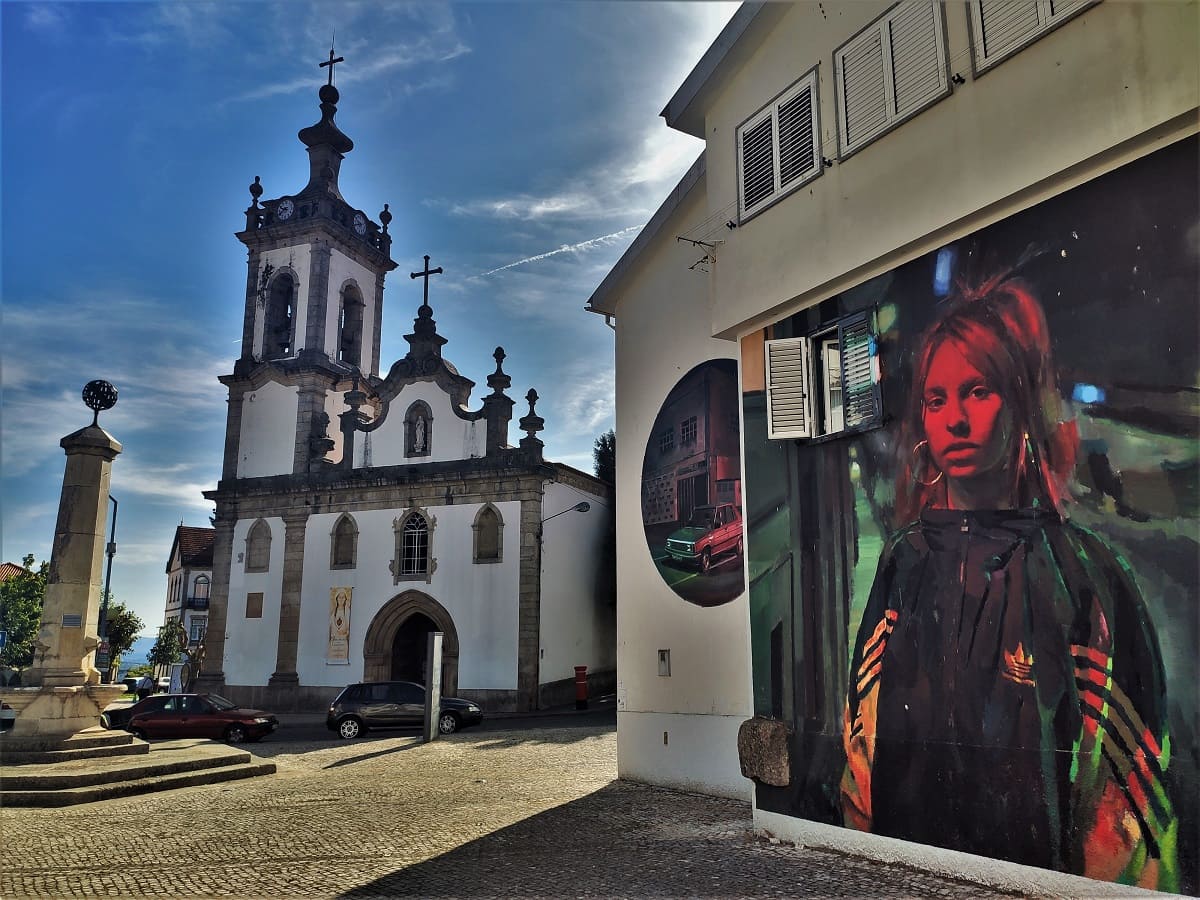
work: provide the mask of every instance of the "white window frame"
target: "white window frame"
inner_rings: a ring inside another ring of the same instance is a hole
[[[845,159],[951,93],[944,11],[941,3],[936,0],[907,0],[896,4],[834,51],[833,60],[839,161]],[[927,91],[912,98],[901,108],[896,85],[896,62],[893,43],[893,26],[905,16],[919,8],[929,10],[932,20],[930,38],[935,55],[938,80],[927,85]],[[850,135],[850,113],[846,99],[846,58],[874,41],[878,41],[882,79],[881,89],[884,117],[874,128],[859,135]]]
[[[843,316],[804,336],[765,341],[764,353],[768,438],[816,440],[878,428],[883,423],[876,315],[873,310]],[[826,406],[832,391],[829,370],[814,358],[834,334],[838,341],[841,427],[831,427],[827,408],[817,421],[814,391],[820,391]],[[854,385],[849,384],[847,370],[856,368],[868,376]],[[865,391],[867,410],[863,413],[861,400]],[[867,341],[860,340],[865,327]],[[861,359],[865,349],[867,360]]]
[[[813,68],[738,126],[735,133],[735,150],[739,224],[751,218],[820,175],[823,171],[817,67]],[[811,166],[802,170],[785,183],[781,182],[779,127],[780,109],[807,91],[810,97],[811,125],[808,142],[812,160]],[[751,205],[746,204],[744,186],[745,161],[743,155],[743,136],[767,120],[771,121],[771,190]]]
[[[973,77],[977,77],[1014,55],[1089,8],[1097,4],[1101,0],[967,0]],[[989,49],[985,33],[985,22],[989,16],[997,13],[1003,8],[1009,8],[1013,11],[1023,8],[1035,15],[1036,25],[1018,35],[1013,36],[993,49]]]

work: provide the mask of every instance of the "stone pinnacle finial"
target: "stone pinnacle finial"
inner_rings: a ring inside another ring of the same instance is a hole
[[[379,219],[382,224],[382,231],[384,235],[388,234],[388,226],[393,217],[389,210],[389,204],[385,203],[383,209],[379,214]]]
[[[511,379],[502,369],[502,364],[506,356],[502,347],[497,347],[493,355],[496,361],[496,371],[487,377],[487,385],[492,388],[493,396],[501,396],[511,385]]]
[[[544,429],[544,419],[536,414],[535,404],[539,398],[536,390],[531,388],[527,394],[526,399],[529,404],[529,414],[519,419],[519,427],[527,433],[528,438],[532,439],[536,439],[536,434]]]
[[[258,202],[264,190],[260,182],[260,176],[255,175],[254,181],[249,187],[249,191],[252,197],[252,208],[258,208]]]

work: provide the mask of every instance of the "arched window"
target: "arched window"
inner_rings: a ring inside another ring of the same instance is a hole
[[[268,572],[270,561],[271,533],[270,526],[263,520],[259,518],[250,529],[246,537],[245,572]]]
[[[432,417],[430,407],[424,401],[416,401],[409,408],[405,416],[405,456],[410,457],[425,457],[430,455],[432,432]]]
[[[474,562],[479,563],[499,563],[502,559],[502,536],[503,522],[497,509],[489,503],[482,508],[477,515],[473,524]]]
[[[364,304],[361,293],[355,285],[349,284],[342,290],[342,301],[339,319],[339,340],[337,350],[339,360],[349,365],[360,366],[363,338]]]
[[[358,530],[353,518],[347,514],[343,514],[336,522],[331,532],[331,546],[330,569],[345,569],[354,568],[356,564],[356,557]]]
[[[210,579],[204,575],[200,575],[195,580],[193,586],[193,598],[199,600],[208,600],[210,591]]]
[[[428,582],[436,568],[436,561],[431,554],[431,535],[437,521],[424,510],[415,510],[394,521],[395,555],[390,567],[394,578],[394,583],[404,580],[424,580]]]
[[[263,359],[273,359],[292,356],[295,310],[295,282],[288,272],[279,272],[270,284],[265,314],[263,341]]]

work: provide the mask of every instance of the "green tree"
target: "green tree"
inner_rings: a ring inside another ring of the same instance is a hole
[[[596,477],[610,485],[615,485],[616,461],[615,430],[611,429],[595,439],[593,451],[594,469]]]
[[[166,667],[180,661],[186,647],[186,635],[175,621],[170,621],[159,628],[156,639],[148,654],[148,662],[155,667]]]
[[[109,643],[110,662],[110,680],[119,669],[120,657],[132,647],[139,634],[145,626],[143,620],[126,607],[123,603],[112,601],[110,594],[106,617],[106,638]]]
[[[30,554],[23,558],[24,571],[0,583],[0,629],[7,631],[7,641],[0,653],[0,665],[16,668],[23,668],[32,664],[34,657],[34,643],[39,631],[48,575],[48,563],[44,561],[34,570],[34,556]]]

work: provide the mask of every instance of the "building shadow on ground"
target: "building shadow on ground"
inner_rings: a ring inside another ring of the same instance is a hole
[[[437,897],[688,896],[728,897],[746,893],[746,884],[735,873],[726,871],[728,850],[713,852],[716,844],[730,848],[751,840],[749,804],[679,793],[622,781],[616,781],[586,797],[529,817],[427,861],[397,871],[340,895],[349,900],[405,896]]]

